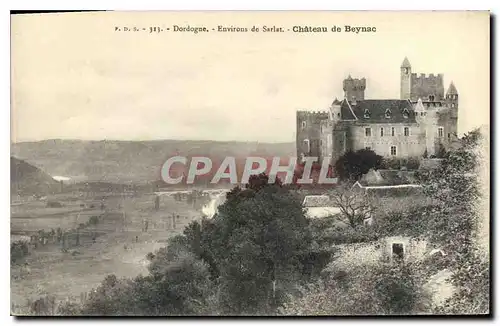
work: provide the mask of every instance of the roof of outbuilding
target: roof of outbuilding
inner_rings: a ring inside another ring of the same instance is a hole
[[[329,196],[325,195],[309,195],[304,198],[303,206],[306,207],[334,207],[336,206]]]
[[[418,184],[415,175],[415,171],[401,170],[374,170],[372,169],[359,180],[360,185],[364,187],[368,186],[372,186],[376,187],[381,186],[394,186],[413,185]]]

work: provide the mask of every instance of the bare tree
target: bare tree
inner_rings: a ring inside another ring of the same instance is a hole
[[[337,188],[329,194],[333,204],[339,208],[347,223],[353,228],[364,223],[364,221],[372,216],[374,209],[369,197],[366,193],[353,189],[348,184]]]

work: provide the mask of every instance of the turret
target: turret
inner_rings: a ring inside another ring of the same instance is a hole
[[[446,93],[446,102],[447,106],[451,109],[451,117],[453,118],[457,118],[458,116],[458,107],[459,103],[458,102],[459,98],[457,90],[453,82],[451,82],[449,87]]]
[[[411,91],[411,65],[407,57],[405,57],[401,65],[400,70],[400,98],[403,100],[410,99]]]
[[[414,107],[415,117],[418,124],[423,134],[425,134],[425,150],[428,155],[435,155],[435,140],[437,127],[436,110],[428,110],[423,103],[421,98],[418,99]]]

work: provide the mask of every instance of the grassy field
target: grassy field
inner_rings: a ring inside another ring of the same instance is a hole
[[[170,197],[162,197],[159,210],[154,209],[154,195],[142,195],[133,197],[117,196],[109,197],[104,200],[105,208],[88,208],[96,202],[93,198],[80,201],[62,201],[63,208],[48,208],[41,202],[27,202],[13,207],[11,222],[12,234],[29,234],[42,229],[48,230],[57,228],[70,229],[94,216],[101,216],[99,222],[80,231],[78,246],[74,234],[68,238],[66,245],[67,250],[63,251],[60,243],[50,243],[33,250],[23,261],[11,266],[11,302],[20,308],[26,305],[28,299],[35,299],[45,295],[52,295],[59,299],[78,298],[82,292],[88,291],[99,284],[107,274],[114,274],[119,277],[132,277],[147,272],[146,254],[166,245],[165,240],[177,233],[181,232],[188,223],[201,216],[199,210],[186,202],[179,202]],[[176,220],[176,228],[172,229],[172,215],[180,215]],[[148,232],[143,232],[144,220],[148,220]]]

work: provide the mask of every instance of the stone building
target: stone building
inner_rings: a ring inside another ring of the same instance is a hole
[[[349,150],[370,149],[382,156],[399,158],[422,157],[426,151],[429,156],[436,154],[440,146],[449,148],[457,137],[458,109],[458,93],[453,81],[445,94],[442,74],[430,75],[412,73],[412,67],[406,57],[400,68],[400,99],[365,99],[366,79],[355,79],[350,76],[343,81],[344,100],[335,99],[327,111],[297,111],[296,141],[298,157],[313,156],[321,161],[328,156],[332,164],[344,153]]]

